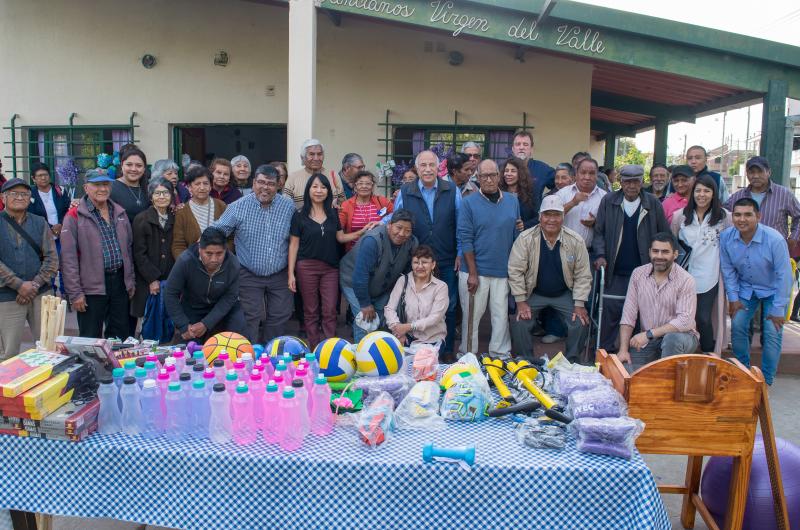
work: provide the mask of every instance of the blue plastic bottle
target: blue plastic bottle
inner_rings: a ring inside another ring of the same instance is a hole
[[[120,392],[122,403],[122,431],[131,436],[139,435],[143,429],[143,418],[140,400],[140,391],[135,377],[126,376],[123,382],[123,386]]]
[[[191,436],[197,439],[203,439],[208,437],[208,432],[210,416],[210,406],[209,399],[205,390],[205,384],[203,380],[197,380],[192,383],[192,388],[190,392],[190,410],[192,422]]]
[[[213,387],[213,392],[209,399],[210,408],[209,427],[209,438],[213,443],[222,444],[231,441],[231,432],[230,399],[225,385],[221,383],[216,383]]]
[[[179,441],[185,439],[187,435],[189,422],[189,417],[186,397],[179,382],[174,381],[169,384],[167,395],[165,399],[167,415],[166,430],[165,434],[168,440]]]
[[[118,389],[112,377],[99,378],[99,385],[97,393],[100,403],[100,409],[98,415],[98,432],[102,434],[112,434],[121,432],[122,428],[121,423],[121,413],[118,404]]]
[[[161,398],[159,390],[154,379],[146,379],[143,384],[140,399],[143,418],[143,426],[142,435],[144,438],[151,439],[160,436],[164,431],[164,420],[161,408]]]

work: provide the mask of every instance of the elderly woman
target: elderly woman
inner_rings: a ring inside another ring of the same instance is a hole
[[[238,189],[242,196],[252,193],[252,184],[251,177],[252,167],[248,158],[243,155],[237,155],[231,159],[230,164],[231,162],[233,177],[233,184]]]
[[[281,161],[273,161],[268,164],[273,167],[277,170],[279,176],[278,185],[278,193],[282,193],[284,187],[288,176],[288,169],[286,163]]]
[[[164,177],[150,179],[148,186],[148,196],[151,202],[151,207],[137,215],[133,224],[133,248],[136,282],[136,289],[131,304],[131,315],[138,318],[143,318],[147,299],[150,294],[157,295],[160,291],[160,282],[166,280],[174,264],[173,256],[171,251],[175,218],[171,206],[175,193],[173,184]]]
[[[700,346],[704,353],[720,356],[723,347],[727,342],[725,335],[726,326],[725,311],[727,307],[720,268],[720,233],[732,225],[731,214],[722,207],[714,178],[707,174],[698,176],[689,195],[688,204],[681,210],[676,211],[672,218],[671,230],[684,247],[692,248],[684,268],[694,277],[697,295],[696,326],[700,336]]]
[[[155,180],[162,177],[172,184],[174,190],[172,206],[176,208],[185,203],[190,199],[190,194],[184,183],[179,182],[179,165],[172,160],[168,159],[156,160],[151,169],[151,179]]]
[[[400,277],[395,284],[384,310],[386,325],[397,338],[405,344],[416,344],[421,343],[432,344],[444,341],[447,333],[445,318],[449,302],[448,288],[446,283],[434,277],[436,262],[432,248],[427,245],[420,245],[412,253],[411,272]]]
[[[221,200],[226,204],[230,204],[243,196],[236,186],[231,185],[232,164],[227,159],[221,158],[215,158],[208,167],[212,174],[213,178],[212,183],[212,188],[210,194],[212,198]]]
[[[190,246],[199,241],[201,235],[204,230],[220,217],[226,208],[226,203],[210,197],[211,185],[213,177],[208,169],[200,165],[191,165],[187,171],[185,181],[192,197],[187,205],[176,213],[172,246],[172,255],[176,259]]]
[[[361,232],[364,228],[382,220],[385,216],[393,211],[393,203],[385,197],[375,194],[374,190],[376,177],[370,171],[359,171],[354,178],[354,195],[343,203],[339,211],[339,219],[342,230],[346,234]],[[351,251],[358,238],[346,244],[346,251]]]
[[[121,176],[112,183],[110,199],[116,204],[124,208],[131,224],[136,216],[150,206],[147,190],[143,188],[145,171],[147,166],[146,155],[134,145],[125,149],[121,149],[120,156]]]
[[[502,190],[516,194],[519,201],[521,219],[517,224],[517,229],[524,230],[535,226],[538,222],[539,199],[533,191],[527,164],[520,159],[513,157],[507,160],[501,165],[500,170],[502,177],[499,188]]]

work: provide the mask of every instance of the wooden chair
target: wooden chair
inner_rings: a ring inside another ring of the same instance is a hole
[[[659,492],[684,495],[680,521],[685,528],[693,528],[697,511],[711,530],[720,530],[699,494],[703,456],[733,456],[732,476],[726,513],[725,530],[741,530],[745,507],[757,424],[760,419],[775,504],[776,519],[779,528],[789,530],[788,514],[778,462],[767,389],[761,371],[756,367],[748,369],[735,359],[728,360],[702,355],[680,355],[663,358],[647,365],[630,375],[616,356],[601,349],[595,353],[600,370],[626,399],[629,409],[629,416],[640,419],[645,423],[645,429],[635,444],[642,454],[688,455],[685,483],[677,485],[659,485]]]

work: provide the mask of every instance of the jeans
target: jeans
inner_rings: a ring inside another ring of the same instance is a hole
[[[449,304],[445,317],[447,332],[447,336],[440,352],[447,353],[454,352],[455,331],[456,321],[456,307],[458,300],[458,278],[452,264],[440,268],[440,272],[439,279],[447,284],[449,297]],[[468,331],[461,329],[462,335]]]
[[[698,339],[693,333],[687,332],[673,332],[668,333],[663,336],[649,341],[647,345],[640,349],[630,349],[631,364],[632,366],[630,372],[637,370],[643,366],[661,358],[676,355],[690,354],[695,353],[698,345]]]
[[[753,295],[750,300],[739,299],[744,307],[735,314],[731,321],[731,340],[733,352],[737,359],[746,366],[750,367],[750,350],[751,342],[749,332],[750,325],[759,304],[763,302],[761,333],[763,349],[762,354],[762,364],[761,368],[766,382],[770,385],[773,383],[780,357],[782,344],[782,335],[783,329],[777,330],[771,321],[765,318],[772,312],[773,296],[759,299]]]
[[[242,267],[240,271],[240,283],[239,296],[242,309],[244,313],[248,328],[247,338],[253,343],[267,343],[273,338],[285,334],[285,326],[291,315],[293,307],[293,295],[288,288],[288,271],[284,269],[269,276],[259,276]],[[263,321],[263,333],[259,330]]]
[[[354,318],[360,313],[360,305],[353,289],[340,284],[342,294],[348,302]],[[386,293],[373,300],[372,304],[380,321],[379,328],[385,324],[383,310],[388,301],[390,293]],[[354,320],[353,325],[353,343],[356,344],[367,334],[367,331],[358,326]]]

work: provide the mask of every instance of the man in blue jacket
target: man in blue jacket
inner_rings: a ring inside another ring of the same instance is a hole
[[[532,189],[536,197],[540,202],[546,188],[551,190],[555,189],[554,172],[553,168],[544,162],[532,158],[532,152],[534,143],[532,134],[528,131],[522,129],[515,132],[512,145],[512,155],[526,162],[531,176]]]

